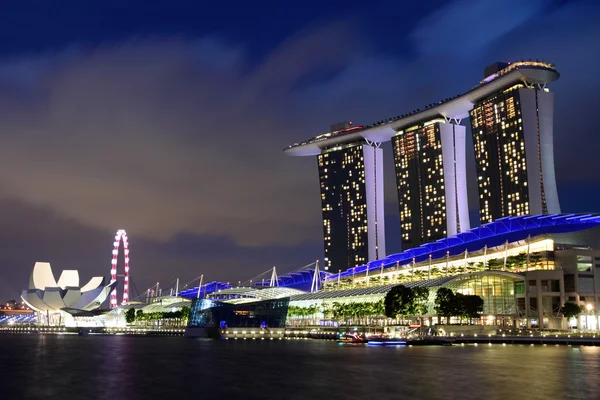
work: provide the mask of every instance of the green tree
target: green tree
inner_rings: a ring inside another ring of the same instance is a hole
[[[467,266],[468,264],[467,269],[468,272],[472,272],[477,271],[477,269],[475,265],[477,263],[473,262],[469,262],[468,261]]]
[[[414,309],[415,315],[418,315],[420,320],[420,324],[423,325],[422,315],[427,315],[428,311],[429,289],[424,287],[417,287],[412,289],[414,294]]]
[[[412,289],[414,297],[414,308],[415,314],[420,315],[427,315],[428,309],[429,289],[424,287],[417,287]]]
[[[560,311],[563,316],[567,319],[575,318],[584,311],[583,310],[578,304],[570,302],[566,302],[561,308]]]
[[[399,316],[415,315],[415,294],[412,289],[402,285],[399,285],[392,288],[386,295],[384,302],[385,315],[390,318],[396,318]]]
[[[135,322],[136,318],[136,312],[134,308],[130,308],[125,314],[126,323],[131,324]]]
[[[503,268],[504,264],[504,260],[502,259],[495,258],[493,259],[488,260],[487,264],[489,270],[500,270]]]
[[[428,279],[429,277],[429,272],[426,270],[420,270],[416,272],[418,272],[418,275],[419,281]]]
[[[187,306],[183,306],[181,310],[181,319],[186,322],[190,320],[191,314],[191,308]]]
[[[484,303],[483,299],[479,296],[475,295],[464,295],[460,293],[456,293],[454,296],[454,307],[456,316],[463,318],[469,319],[469,323],[474,318],[479,318],[484,310]]]
[[[529,264],[531,265],[529,266],[534,268],[539,266],[541,265],[543,260],[544,260],[544,256],[539,252],[535,252],[537,253],[531,253],[530,255]]]
[[[153,318],[156,319],[177,319],[181,318],[181,311],[174,311],[172,312],[168,312],[160,313],[160,317],[157,316],[159,315],[155,315],[159,318]]]
[[[318,306],[313,304],[307,307],[289,306],[288,309],[288,315],[291,316],[296,316],[303,317],[312,316],[318,313],[319,312],[319,308]]]
[[[435,300],[435,305],[434,309],[438,315],[447,318],[447,324],[449,324],[449,318],[455,314],[455,298],[454,293],[450,289],[442,287],[443,288],[438,289]]]
[[[453,311],[452,312],[452,316],[458,317],[461,321],[464,316],[465,312],[464,307],[464,295],[458,292],[453,294],[452,307]]]
[[[326,318],[333,318],[333,314],[332,307],[328,304],[322,304],[322,306],[320,310]]]
[[[300,312],[300,307],[294,306],[289,306],[288,309],[288,316],[299,316],[301,311]]]
[[[334,302],[329,309],[332,317],[337,320],[342,319],[344,319],[346,315],[346,311],[344,306],[345,305],[337,302]]]
[[[515,265],[518,270],[526,268],[527,260],[527,254],[523,252],[524,253],[520,253],[517,255],[513,256],[513,259],[515,263]]]
[[[374,307],[373,310],[374,315],[377,316],[385,316],[385,307],[384,300],[381,300],[375,303],[372,303]]]
[[[507,269],[509,270],[513,270],[515,269],[517,265],[517,261],[515,257],[516,256],[507,256],[506,263]]]

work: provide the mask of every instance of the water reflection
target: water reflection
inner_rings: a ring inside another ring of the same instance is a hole
[[[600,382],[600,348],[592,347],[494,345],[439,347],[406,347],[388,348],[361,346],[338,346],[335,342],[313,341],[210,341],[179,338],[142,338],[85,336],[7,336],[0,336],[2,391],[1,399],[152,399],[175,395],[182,399],[238,398],[251,399],[385,399],[389,398],[440,399],[507,399],[514,398],[597,399]]]

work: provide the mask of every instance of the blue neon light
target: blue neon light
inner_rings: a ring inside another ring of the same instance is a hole
[[[224,282],[214,281],[201,286],[200,293],[200,297],[204,298],[208,294],[210,294],[220,290],[231,288],[232,286]],[[197,298],[198,294],[198,287],[184,290],[179,293],[180,298],[181,297],[193,299],[193,298]]]
[[[380,271],[382,266],[386,269],[395,267],[396,265],[405,266],[411,264],[413,260],[417,263],[425,261],[431,256],[432,260],[438,260],[447,256],[456,256],[462,254],[466,251],[471,252],[483,249],[486,245],[490,248],[503,245],[506,241],[510,243],[545,234],[558,234],[579,231],[600,226],[600,214],[552,214],[546,215],[506,217],[459,234],[395,254],[389,256],[383,259],[370,262],[368,264],[348,269],[340,274],[329,274],[326,279],[334,279],[350,277],[356,274],[361,274],[367,271]]]
[[[313,269],[305,269],[291,273],[286,275],[278,276],[278,286],[295,288],[296,289],[308,291],[311,285],[315,271],[313,267]],[[330,273],[325,271],[319,271],[320,279],[319,281],[321,282],[329,277],[334,275]],[[255,285],[260,286],[270,286],[270,280],[266,280],[263,282],[255,282]]]
[[[405,341],[383,341],[385,342],[379,341],[368,341],[368,345],[405,345],[408,343]]]

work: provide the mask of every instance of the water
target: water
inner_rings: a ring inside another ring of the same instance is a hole
[[[166,337],[0,335],[0,399],[74,399],[241,399],[496,399],[600,399],[600,347],[493,345],[434,347],[387,348],[338,344],[334,342],[302,340],[264,341],[213,341]]]

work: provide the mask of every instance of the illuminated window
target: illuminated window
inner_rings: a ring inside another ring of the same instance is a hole
[[[470,113],[477,172],[480,192],[480,213],[482,222],[490,222],[498,218],[511,215],[522,215],[528,213],[528,198],[525,147],[523,138],[519,132],[523,130],[519,102],[519,89],[523,85],[517,85],[474,106]]]

